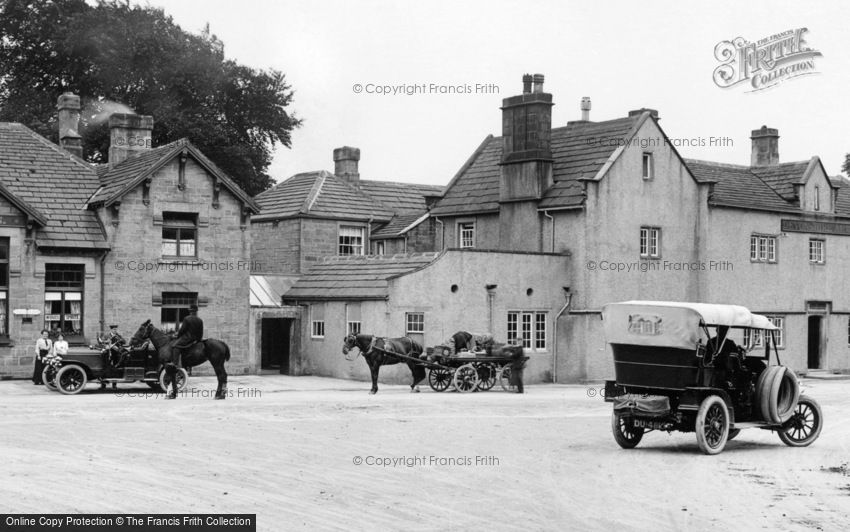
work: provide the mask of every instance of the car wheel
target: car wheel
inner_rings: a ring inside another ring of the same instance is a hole
[[[619,446],[625,449],[631,449],[637,446],[644,434],[645,429],[642,427],[635,427],[633,422],[634,418],[631,414],[618,411],[612,412],[612,430],[615,440]]]
[[[710,395],[702,401],[696,417],[695,430],[698,444],[703,453],[712,455],[720,453],[728,440],[729,432],[729,413],[726,405],[722,398],[716,395]]]
[[[54,391],[58,390],[55,380],[57,373],[57,371],[55,367],[49,365],[44,368],[42,375],[42,380],[45,387],[49,390]]]
[[[178,392],[183,390],[186,386],[188,381],[188,374],[185,368],[177,368],[177,373],[176,375]],[[160,372],[159,376],[159,380],[156,384],[163,392],[167,392],[165,384],[165,367]]]
[[[823,414],[820,406],[815,400],[802,394],[790,419],[784,423],[778,434],[780,438],[786,445],[794,447],[802,447],[807,446],[817,439],[821,431],[822,427]]]
[[[59,391],[64,394],[71,395],[78,393],[84,389],[87,383],[87,377],[86,372],[80,365],[72,364],[63,367],[59,370],[54,381]]]

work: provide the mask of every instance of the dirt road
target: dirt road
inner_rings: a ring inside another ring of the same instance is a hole
[[[213,401],[214,377],[192,377],[192,392],[171,402],[143,387],[124,387],[116,393],[91,386],[78,396],[61,396],[25,381],[0,382],[0,508],[3,512],[158,513],[256,513],[260,530],[485,530],[726,530],[847,530],[850,510],[850,382],[807,381],[808,394],[822,402],[826,424],[820,439],[807,449],[786,448],[774,433],[747,429],[718,456],[700,455],[693,434],[648,434],[636,450],[621,450],[614,442],[609,429],[610,406],[597,397],[598,386],[530,386],[526,395],[492,392],[471,394],[424,392],[411,395],[405,387],[384,385],[376,396],[367,395],[368,384],[310,377],[231,377],[229,400]]]

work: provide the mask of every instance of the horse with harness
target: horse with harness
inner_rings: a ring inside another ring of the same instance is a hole
[[[406,363],[411,370],[412,376],[411,392],[419,392],[418,384],[426,378],[425,368],[418,361],[423,352],[422,346],[408,337],[396,338],[385,338],[364,334],[350,334],[345,337],[342,350],[347,360],[351,361],[357,359],[348,357],[349,352],[356,347],[369,366],[372,382],[371,394],[377,393],[378,389],[377,383],[380,367],[384,365],[391,365],[399,363]]]

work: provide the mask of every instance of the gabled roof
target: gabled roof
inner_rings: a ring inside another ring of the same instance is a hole
[[[422,212],[415,212],[410,214],[396,215],[386,224],[376,227],[370,234],[371,239],[395,238],[401,236],[408,231],[429,217],[429,213],[424,211]]]
[[[389,280],[410,273],[425,267],[435,261],[442,254],[438,253],[417,254],[381,257],[376,256],[340,257],[331,257],[315,265],[295,283],[291,289],[284,294],[284,301],[307,300],[383,300],[389,296]]]
[[[756,175],[784,199],[791,202],[797,201],[794,185],[803,184],[805,175],[811,161],[800,161],[796,162],[785,163],[764,167],[751,167],[750,171]]]
[[[40,247],[52,247],[90,249],[109,249],[102,228],[94,212],[85,209],[86,200],[97,190],[100,185],[96,174],[92,167],[19,123],[0,123],[0,180],[4,196],[43,227],[36,232],[36,244]]]
[[[421,214],[426,208],[425,196],[441,196],[444,190],[443,186],[367,180],[359,180],[354,185],[384,207],[397,214],[403,214],[419,212]]]
[[[370,197],[349,184],[344,180],[325,171],[299,173],[272,188],[261,193],[254,198],[261,210],[260,214],[252,219],[256,221],[301,216],[369,221],[374,220],[389,221],[393,215],[392,211],[384,207]]]
[[[600,122],[570,122],[566,127],[552,128],[551,139],[554,184],[540,201],[539,208],[551,209],[577,207],[584,201],[582,180],[594,178],[615,151],[634,130],[640,121],[649,117],[648,112],[633,116]],[[503,137],[488,137],[450,183],[443,197],[431,211],[432,216],[494,212],[499,210],[499,196],[500,164],[503,148]]]
[[[242,189],[219,168],[186,139],[180,139],[174,142],[135,155],[111,167],[105,165],[98,167],[97,172],[102,186],[89,200],[89,205],[96,206],[101,205],[108,206],[120,200],[123,196],[137,187],[156,172],[184,151],[203,167],[206,171],[216,177],[224,187],[254,212],[259,212],[259,207]]]

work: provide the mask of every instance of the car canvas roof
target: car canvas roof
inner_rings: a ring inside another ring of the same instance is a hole
[[[661,301],[628,301],[619,303],[613,303],[609,305],[628,305],[634,307],[660,307],[684,309],[688,309],[698,314],[704,324],[713,326],[720,325],[732,327],[745,327],[770,330],[779,330],[768,318],[762,315],[752,313],[745,307],[736,305]]]

